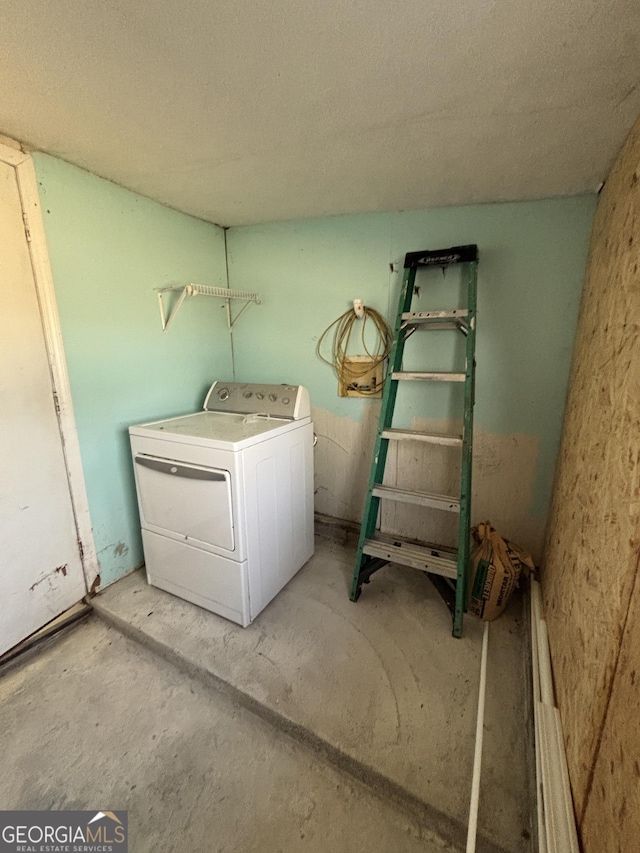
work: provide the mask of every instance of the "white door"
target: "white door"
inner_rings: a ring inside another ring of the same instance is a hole
[[[51,382],[51,375],[28,246],[25,234],[15,168],[0,161],[0,654],[12,647],[81,599],[86,593],[67,475]]]

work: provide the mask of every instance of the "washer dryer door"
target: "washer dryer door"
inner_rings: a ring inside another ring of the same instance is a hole
[[[234,551],[234,541],[230,475],[228,471],[165,459],[138,452],[135,456],[135,466],[142,525],[159,533],[169,533],[194,545],[202,544]]]

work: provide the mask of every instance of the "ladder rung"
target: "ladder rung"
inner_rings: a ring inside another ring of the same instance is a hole
[[[414,380],[437,381],[464,382],[466,377],[466,373],[432,372],[392,372],[392,380]]]
[[[463,441],[462,436],[454,434],[436,434],[426,433],[418,431],[391,428],[383,430],[382,434],[382,438],[393,440],[417,440],[429,443],[450,446],[461,446]]]
[[[429,331],[450,330],[461,331],[466,335],[467,328],[466,323],[462,321],[452,320],[442,320],[428,323],[403,322],[401,326],[402,330],[410,330],[407,336],[415,331]]]
[[[425,311],[421,312],[406,312],[402,314],[402,320],[408,323],[416,324],[423,323],[428,323],[432,321],[463,318],[467,318],[469,313],[468,309],[453,309],[451,310]]]
[[[372,492],[373,495],[379,498],[387,499],[459,513],[460,509],[460,501],[456,498],[448,496],[411,491],[383,485],[374,485]]]
[[[416,569],[433,573],[455,580],[457,579],[457,555],[446,550],[429,546],[419,545],[399,539],[392,539],[386,540],[376,535],[373,539],[366,539],[363,548],[363,554],[380,558]]]

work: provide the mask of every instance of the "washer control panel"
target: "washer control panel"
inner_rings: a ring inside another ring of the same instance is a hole
[[[253,414],[298,420],[310,416],[310,403],[307,389],[299,385],[280,385],[215,381],[207,393],[204,405],[205,411],[225,412],[249,415]]]

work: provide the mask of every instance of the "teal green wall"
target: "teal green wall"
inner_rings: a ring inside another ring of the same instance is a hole
[[[230,287],[260,291],[265,302],[245,313],[234,334],[236,379],[241,380],[285,381],[307,385],[314,405],[361,422],[365,408],[376,402],[338,398],[336,378],[314,353],[319,334],[358,297],[390,318],[395,315],[405,252],[476,242],[480,248],[476,418],[477,426],[498,436],[518,433],[538,439],[537,467],[530,512],[538,520],[546,515],[557,453],[576,321],[586,261],[588,240],[596,199],[595,195],[561,199],[319,219],[229,229]],[[455,413],[457,389],[415,383],[408,400],[395,411],[401,420],[416,416],[440,418]],[[456,288],[454,270],[444,279],[438,270],[423,273],[420,307],[443,308]],[[434,367],[446,367],[446,345],[440,337],[436,351],[422,353]],[[426,370],[426,361],[413,365]]]
[[[360,425],[377,402],[338,398],[336,376],[315,355],[316,342],[324,329],[358,297],[391,318],[395,312],[405,251],[474,242],[480,246],[479,314],[476,424],[489,435],[534,437],[537,447],[536,467],[529,512],[532,519],[545,520],[557,451],[590,226],[595,206],[594,196],[412,212],[349,216],[229,229],[230,287],[261,292],[264,302],[245,311],[235,328],[233,355],[222,302],[206,299],[187,301],[167,334],[162,333],[154,287],[187,282],[225,285],[224,233],[222,229],[171,210],[47,155],[34,155],[91,514],[103,586],[143,561],[127,429],[132,424],[200,408],[207,385],[214,379],[302,383],[309,388],[314,406]],[[443,418],[456,412],[460,388],[414,384],[401,399],[396,412],[401,423],[416,417]],[[446,367],[454,353],[447,340],[423,335],[407,351],[406,367]],[[453,305],[459,289],[453,269],[444,279],[438,270],[423,273],[419,308]]]
[[[162,333],[155,288],[171,284],[199,283],[225,285],[224,232],[217,226],[183,215],[44,154],[35,154],[35,164],[61,325],[95,540],[103,586],[125,573],[143,561],[127,428],[132,424],[201,408],[206,388],[212,380],[231,376],[231,354],[225,316],[219,300],[196,299],[186,302],[167,333]]]

